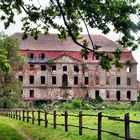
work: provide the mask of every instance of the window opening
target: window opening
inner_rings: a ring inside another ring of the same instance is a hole
[[[116,84],[119,85],[121,84],[121,78],[120,77],[116,77]]]
[[[63,66],[63,71],[67,71],[67,66]]]
[[[99,90],[95,90],[95,99],[99,97]]]
[[[52,67],[52,71],[56,71],[56,65],[53,65]]]
[[[41,65],[41,70],[44,71],[46,70],[46,66],[45,65]]]
[[[34,97],[34,90],[30,90],[30,96],[31,98]]]
[[[131,91],[127,91],[127,97],[130,101],[131,97]]]
[[[75,72],[79,72],[79,67],[78,66],[74,66],[74,70]]]
[[[68,77],[65,73],[62,77],[62,86],[68,86]]]
[[[34,84],[34,76],[32,75],[30,75],[30,79],[28,80],[30,80],[30,84]]]
[[[78,83],[78,77],[76,76],[74,76],[74,84],[77,85]]]
[[[21,75],[17,77],[19,78],[18,79],[22,82],[23,82],[23,76]]]
[[[41,84],[45,84],[45,76],[41,76]]]
[[[89,80],[88,77],[85,77],[85,85],[88,85],[89,84]]]
[[[127,77],[127,85],[131,85],[131,78],[129,77]]]
[[[56,76],[52,76],[52,85],[55,85],[56,83]]]
[[[120,91],[117,91],[116,96],[116,97],[119,102],[120,98]]]
[[[107,89],[106,94],[106,98],[110,98],[110,93]]]

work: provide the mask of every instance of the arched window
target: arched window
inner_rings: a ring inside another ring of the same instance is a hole
[[[45,54],[43,53],[40,54],[40,59],[43,60],[45,59]]]
[[[29,54],[29,59],[33,59],[34,58],[34,54],[32,53]]]
[[[63,74],[62,79],[62,86],[68,86],[68,76],[65,74]]]

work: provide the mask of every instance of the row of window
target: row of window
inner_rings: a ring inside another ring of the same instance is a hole
[[[116,97],[118,101],[121,100],[121,92],[120,91],[116,91]],[[99,90],[95,90],[95,98],[101,97],[100,96],[100,91]],[[29,94],[30,98],[32,98],[34,97],[34,90],[30,90],[30,96]],[[131,97],[131,91],[127,91],[127,97],[130,101]],[[106,94],[106,98],[110,98],[110,93],[107,89]]]
[[[29,59],[33,59],[36,58],[34,54],[35,53],[30,53],[28,56]],[[99,60],[100,59],[98,54],[94,54],[92,58],[94,60]],[[45,55],[46,54],[42,53],[39,55],[39,59],[43,59],[41,60],[45,59]],[[85,60],[88,60],[88,56],[87,57],[86,55]]]
[[[62,77],[62,84],[63,82],[68,83],[68,77],[65,73]],[[32,84],[34,84],[34,76],[32,75],[30,75],[29,79],[29,83]],[[52,83],[54,86],[57,82],[57,77],[56,76],[52,76]],[[79,76],[74,76],[74,85],[78,85],[79,78],[77,77]],[[121,85],[121,78],[120,77],[116,77],[116,85]],[[46,82],[45,77],[46,76],[41,76],[40,78],[41,84],[45,84],[45,80]],[[101,84],[99,83],[100,79],[98,76],[95,76],[95,84],[97,85]],[[89,78],[87,77],[85,77],[85,81],[84,84],[87,85],[89,84]],[[110,83],[110,77],[106,77],[106,85],[109,85]],[[127,77],[127,85],[131,85],[131,78],[129,77]],[[21,74],[19,77],[20,82],[21,81],[23,81],[23,77]]]
[[[116,85],[121,85],[121,78],[120,77],[116,77]],[[131,78],[129,77],[127,77],[127,85],[131,85]]]
[[[116,97],[118,101],[121,100],[121,91],[116,91]],[[98,98],[100,95],[100,91],[99,90],[95,90],[95,98]],[[131,91],[127,91],[127,97],[130,101],[131,97]],[[107,89],[106,94],[106,98],[110,98],[110,93]]]

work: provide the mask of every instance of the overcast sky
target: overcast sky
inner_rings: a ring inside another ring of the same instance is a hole
[[[16,32],[22,32],[21,30],[22,24],[20,20],[21,20],[21,15],[19,18],[17,15],[16,20],[16,24],[11,25],[6,31],[4,28],[3,23],[0,22],[0,32],[2,31],[7,34],[10,35],[15,33]],[[135,51],[132,53],[134,57],[138,64],[137,67],[137,78],[140,82],[140,55],[139,57],[140,53],[140,46],[139,44],[139,48]],[[119,37],[119,35],[115,33],[113,31],[108,34],[104,36],[106,36],[106,37],[114,41],[116,41]],[[90,29],[90,33],[93,34],[102,34],[100,30],[94,29]],[[83,33],[86,34],[86,30],[83,30]],[[56,31],[52,30],[50,32],[54,33]],[[46,5],[44,4],[42,3],[43,4],[41,5]],[[140,32],[138,33],[139,35],[140,33]],[[39,0],[37,0],[35,0],[37,1]],[[42,1],[40,0],[42,2],[44,2]]]

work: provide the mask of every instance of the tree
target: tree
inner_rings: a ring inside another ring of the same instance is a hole
[[[5,37],[0,38],[0,51],[2,50],[5,54],[4,53],[5,61],[6,59],[9,66],[10,66],[10,70],[9,71],[5,70],[0,70],[0,107],[6,108],[11,107],[18,106],[16,105],[20,102],[21,96],[21,92],[22,86],[21,82],[17,79],[15,75],[16,71],[15,70],[16,66],[22,66],[24,63],[23,57],[19,52],[18,44],[17,40],[14,39],[10,37],[5,36]]]
[[[93,28],[97,28],[101,30],[105,34],[110,33],[110,25],[114,27],[114,32],[122,34],[122,38],[117,41],[124,47],[130,47],[133,51],[138,47],[138,43],[140,43],[140,37],[135,38],[132,33],[137,33],[140,29],[140,19],[139,21],[140,13],[140,5],[134,0],[48,0],[48,4],[46,6],[42,6],[38,0],[39,5],[30,2],[26,3],[22,0],[2,0],[0,3],[0,9],[4,13],[1,17],[4,23],[6,29],[10,24],[15,22],[14,19],[16,13],[19,14],[23,13],[23,10],[26,14],[26,16],[22,18],[23,26],[22,30],[24,30],[23,39],[26,39],[29,33],[37,40],[39,33],[43,31],[46,35],[49,33],[49,29],[52,28],[56,29],[59,33],[58,34],[59,38],[63,40],[70,36],[77,45],[81,46],[82,50],[83,57],[87,57],[88,53],[90,51],[101,56],[101,60],[100,63],[103,69],[109,70],[111,68],[111,64],[113,64],[117,67],[122,67],[122,66],[117,57],[121,55],[121,51],[117,49],[113,56],[109,54],[102,52],[98,52],[98,50],[101,46],[96,45],[92,40],[89,31],[89,27]],[[93,47],[93,49],[88,48],[88,42],[83,39],[82,43],[78,40],[82,37],[80,35],[82,31],[82,27],[79,26],[82,21],[86,28],[88,33],[89,39]],[[134,15],[138,18],[138,22],[136,23],[132,20],[132,15]],[[63,24],[59,24],[57,19],[63,20]]]

